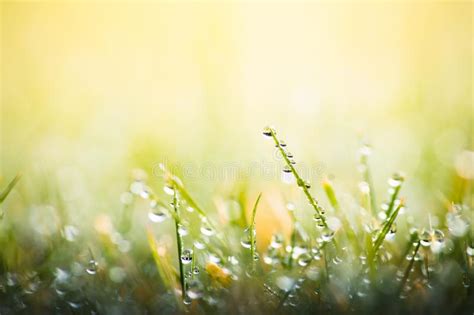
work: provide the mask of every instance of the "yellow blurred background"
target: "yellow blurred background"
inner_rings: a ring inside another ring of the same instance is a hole
[[[1,6],[1,163],[2,183],[19,171],[32,175],[24,182],[33,200],[43,198],[32,193],[42,176],[65,190],[71,199],[87,196],[92,200],[99,194],[112,194],[124,188],[124,180],[132,168],[140,167],[149,172],[161,160],[222,166],[273,160],[272,145],[261,138],[261,129],[269,123],[275,126],[299,162],[319,163],[320,169],[312,180],[318,182],[325,176],[333,178],[337,185],[353,185],[357,182],[356,153],[360,137],[367,138],[374,148],[372,163],[375,182],[381,187],[380,194],[385,194],[386,180],[394,170],[405,170],[414,192],[436,191],[448,175],[458,152],[472,147],[472,46],[472,2],[250,2],[3,2]],[[213,192],[221,182],[195,178],[190,185],[199,192]]]

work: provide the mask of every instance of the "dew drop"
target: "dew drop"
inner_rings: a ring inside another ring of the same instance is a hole
[[[239,262],[235,256],[229,256],[228,259],[229,263],[233,265],[238,265],[239,263]]]
[[[334,231],[328,228],[324,228],[321,233],[321,237],[324,242],[328,242],[332,240],[334,236]]]
[[[273,257],[268,255],[264,255],[264,256],[263,260],[265,264],[270,265],[272,265],[274,261],[274,258]]]
[[[312,256],[308,253],[304,253],[303,255],[302,253],[298,259],[298,265],[304,267],[308,265],[311,261],[312,260]]]
[[[396,230],[397,232],[397,227],[395,223],[392,223],[391,227],[390,228],[385,237],[385,239],[390,241],[394,239],[395,238]]]
[[[98,264],[95,260],[91,259],[88,264],[88,269],[87,267],[86,272],[90,275],[95,275],[97,272]]]
[[[271,248],[278,249],[282,247],[283,243],[283,238],[281,234],[274,234],[272,237],[272,239],[270,245]]]
[[[165,185],[163,188],[164,192],[168,195],[174,195],[174,189],[173,187],[169,185]]]
[[[189,232],[187,228],[184,226],[180,224],[178,228],[178,233],[180,236],[184,236],[188,235]]]
[[[195,266],[192,271],[192,272],[194,275],[198,275],[200,272],[200,270],[198,266]]]
[[[201,226],[200,230],[203,235],[207,236],[211,236],[215,234],[214,228],[213,230],[209,225],[206,224],[206,225]]]
[[[263,129],[263,135],[266,137],[272,137],[273,134],[275,134],[275,132],[274,128],[273,128],[269,126],[268,126]]]
[[[206,246],[205,242],[199,239],[196,239],[193,243],[196,248],[199,249],[204,249]]]
[[[423,230],[419,237],[421,245],[427,247],[431,245],[431,237],[430,233],[426,230]]]
[[[339,257],[337,256],[333,258],[332,261],[335,265],[337,265],[341,263],[343,260]]]
[[[192,250],[188,249],[184,249],[181,256],[181,262],[185,265],[187,265],[191,263],[193,259],[192,254],[193,256],[193,254]]]
[[[145,186],[141,192],[139,193],[140,197],[144,199],[148,199],[150,197],[151,193],[149,188]]]
[[[404,180],[404,176],[400,173],[394,173],[391,178],[388,180],[388,184],[392,187],[394,188],[398,187],[402,184]]]
[[[243,248],[250,249],[251,247],[251,234],[249,233],[253,233],[254,244],[255,246],[256,238],[256,231],[253,227],[250,231],[250,228],[246,228],[244,231],[244,234],[241,239],[241,244]]]
[[[155,209],[151,209],[148,214],[148,219],[149,217],[150,221],[157,223],[164,222],[167,218],[167,217],[166,213],[165,213],[160,210]]]
[[[470,246],[467,246],[466,251],[466,252],[468,256],[473,257],[474,255],[474,247]]]
[[[439,243],[443,243],[445,239],[445,235],[444,234],[441,230],[437,229],[435,229],[433,233],[433,237],[434,241]]]
[[[244,235],[241,239],[240,243],[242,244],[240,245],[246,249],[250,249],[251,247],[251,241],[248,235]]]
[[[285,165],[282,170],[284,174],[285,173],[291,173],[291,168],[287,165]]]

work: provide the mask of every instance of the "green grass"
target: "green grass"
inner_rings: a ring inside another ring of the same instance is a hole
[[[245,184],[244,192],[236,187],[232,207],[219,205],[214,195],[204,195],[197,189],[189,189],[182,179],[161,164],[162,178],[137,176],[125,192],[115,218],[99,217],[94,222],[94,227],[87,229],[80,222],[47,220],[43,222],[31,220],[15,221],[13,214],[46,216],[60,209],[31,207],[34,213],[24,211],[31,205],[24,203],[24,187],[11,195],[17,187],[19,176],[7,184],[0,196],[0,203],[8,209],[0,225],[0,313],[10,314],[27,312],[76,314],[101,313],[219,314],[224,313],[264,314],[273,313],[333,314],[402,313],[472,313],[474,296],[471,284],[474,274],[472,181],[465,181],[462,191],[445,192],[443,196],[456,196],[456,202],[446,197],[430,213],[429,220],[416,221],[411,217],[410,199],[402,197],[408,191],[404,176],[397,173],[388,179],[388,201],[380,206],[376,204],[376,196],[374,183],[368,162],[368,152],[366,146],[358,162],[363,175],[355,180],[351,198],[332,181],[325,179],[318,185],[312,185],[300,176],[298,165],[274,128],[266,127],[263,135],[272,140],[283,160],[283,172],[294,177],[296,186],[282,186],[268,179],[257,198],[251,182]],[[276,214],[281,199],[276,190],[293,199],[284,224],[288,226],[286,235],[278,226],[269,233],[266,220]],[[47,232],[37,232],[40,224],[48,226]],[[315,198],[319,194],[325,195],[325,200]],[[221,193],[220,199],[230,198]]]

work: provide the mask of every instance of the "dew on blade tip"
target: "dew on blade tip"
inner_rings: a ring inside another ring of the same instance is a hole
[[[400,173],[396,173],[392,175],[392,176],[388,181],[389,185],[394,188],[398,187],[402,184],[404,180],[404,176]]]
[[[275,132],[274,128],[273,128],[269,126],[268,126],[263,129],[263,135],[266,137],[273,137],[271,136],[275,134]]]

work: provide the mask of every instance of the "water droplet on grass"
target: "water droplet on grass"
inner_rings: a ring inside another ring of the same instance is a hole
[[[337,265],[341,263],[343,261],[342,258],[341,258],[337,256],[333,258],[332,261],[335,265]]]
[[[271,248],[278,249],[282,247],[283,242],[283,238],[281,234],[274,234],[272,237],[272,239],[270,245]]]
[[[203,240],[197,239],[196,239],[193,244],[194,244],[194,246],[198,249],[204,249],[206,246],[205,242]]]
[[[254,242],[254,246],[256,242],[256,231],[253,227],[250,231],[250,228],[246,228],[243,233],[244,233],[241,239],[241,244],[244,248],[249,249],[251,248],[251,234],[249,233],[253,233]]]
[[[308,253],[304,253],[303,255],[302,253],[298,259],[298,265],[304,267],[308,265],[311,261],[312,260],[312,256]]]
[[[201,226],[200,230],[203,235],[207,236],[211,236],[215,234],[214,228],[213,230],[209,225],[206,224],[206,225]]]
[[[86,272],[90,275],[95,275],[97,272],[98,264],[95,260],[91,259],[88,264],[88,269],[87,267]]]
[[[187,228],[184,226],[180,224],[178,227],[178,233],[180,236],[184,236],[188,235],[189,232]]]
[[[174,195],[174,189],[173,187],[169,185],[165,185],[163,188],[164,192],[168,195]]]
[[[229,263],[233,265],[238,265],[239,263],[239,262],[235,256],[229,256],[228,259]]]
[[[273,128],[269,126],[268,126],[263,129],[263,135],[266,137],[272,137],[272,134],[275,134],[275,132],[274,128]]]
[[[334,236],[334,231],[328,228],[324,228],[321,233],[321,237],[324,242],[328,242],[332,240]]]
[[[157,223],[163,222],[168,218],[166,214],[166,213],[156,209],[151,209],[149,213],[148,212],[148,217],[150,220],[151,221]]]
[[[392,176],[388,181],[389,185],[394,188],[398,187],[402,184],[404,180],[404,176],[400,173],[396,173],[392,175]]]
[[[433,239],[434,241],[439,243],[443,243],[445,239],[445,235],[444,234],[441,230],[437,229],[435,229],[433,233]]]
[[[192,254],[193,256],[193,254],[192,250],[188,249],[185,249],[182,253],[181,258],[181,262],[185,265],[187,265],[191,263],[193,259]]]

